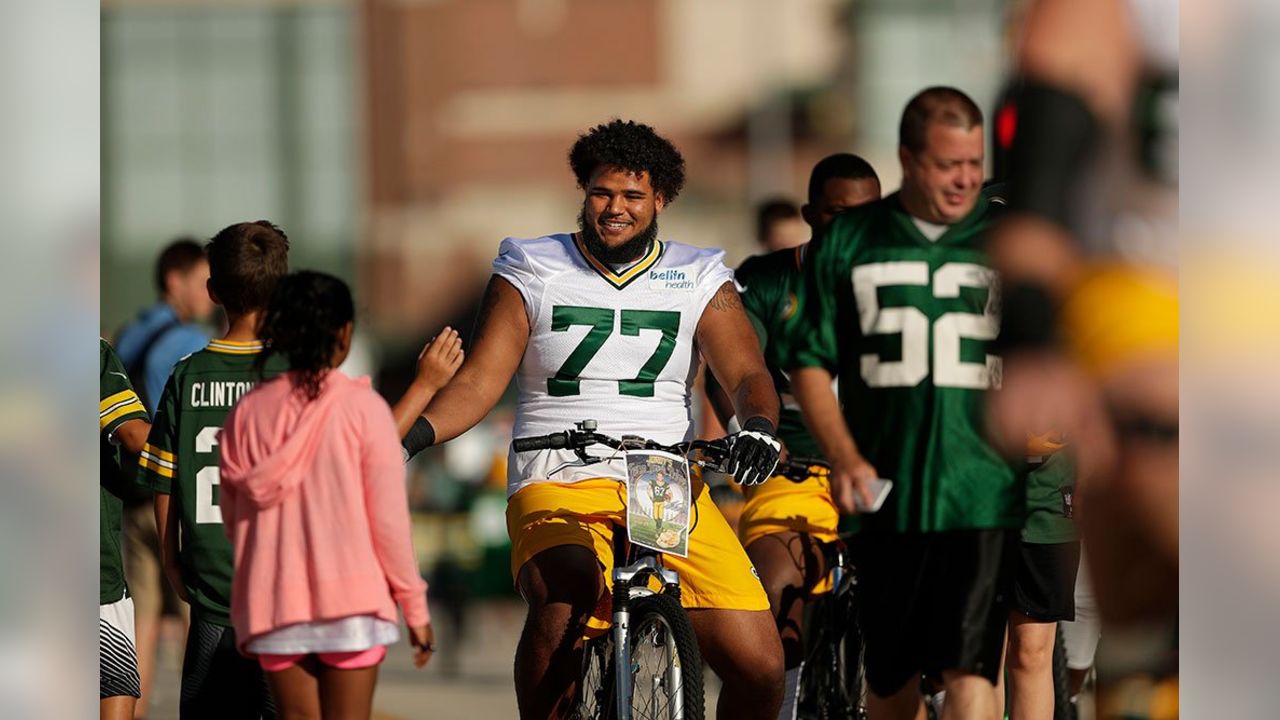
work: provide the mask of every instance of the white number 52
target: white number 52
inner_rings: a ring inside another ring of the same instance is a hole
[[[865,264],[855,267],[852,274],[853,287],[862,333],[867,336],[882,334],[900,334],[902,338],[901,360],[885,361],[876,353],[864,353],[860,359],[861,376],[870,387],[914,387],[929,375],[930,321],[923,311],[913,306],[881,307],[877,289],[889,286],[930,286],[929,264],[920,260]],[[997,336],[999,321],[995,311],[997,282],[994,271],[978,264],[954,262],[942,265],[932,274],[932,290],[935,298],[958,298],[962,287],[990,290],[983,313],[945,312],[932,323],[933,373],[935,386],[975,389],[999,387],[1000,357],[988,354],[984,363],[960,360],[961,339],[992,340]]]

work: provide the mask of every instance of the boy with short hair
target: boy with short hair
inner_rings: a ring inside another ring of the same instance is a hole
[[[234,553],[224,533],[218,499],[219,473],[218,432],[234,403],[258,382],[287,370],[283,359],[271,358],[261,374],[253,366],[263,347],[256,332],[276,282],[288,272],[288,241],[284,232],[268,221],[235,224],[220,231],[206,246],[210,267],[209,294],[227,312],[228,333],[176,364],[161,396],[153,427],[139,459],[141,484],[155,491],[155,506],[166,575],[177,591],[193,608],[183,665],[180,717],[228,720],[274,718],[274,709],[259,663],[238,653],[228,612]]]

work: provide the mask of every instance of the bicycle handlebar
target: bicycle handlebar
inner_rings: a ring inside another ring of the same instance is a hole
[[[513,439],[513,449],[518,453],[550,449],[562,449],[569,446],[570,440],[568,432],[561,432],[540,436],[519,438]]]
[[[601,445],[618,450],[638,449],[662,451],[684,456],[694,451],[702,451],[704,458],[698,464],[714,469],[728,458],[730,445],[726,439],[707,441],[698,440],[668,445],[637,436],[624,436],[620,439],[595,432],[596,424],[592,421],[577,422],[578,428],[539,436],[530,436],[513,439],[512,445],[515,452],[519,453],[550,449],[571,449],[583,460],[600,460],[605,459],[589,455],[585,450],[594,445]]]
[[[830,474],[831,467],[829,463],[819,458],[789,457],[784,461],[779,461],[775,473],[795,483],[799,483],[815,476],[825,476]]]

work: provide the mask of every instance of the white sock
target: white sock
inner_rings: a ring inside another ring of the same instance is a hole
[[[942,717],[945,701],[945,691],[940,691],[930,697],[936,716],[940,718]]]
[[[796,720],[798,708],[798,697],[799,681],[803,662],[800,667],[785,671],[784,696],[778,720]]]

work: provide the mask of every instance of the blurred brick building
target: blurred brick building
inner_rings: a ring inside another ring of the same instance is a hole
[[[355,282],[361,322],[378,340],[413,344],[445,320],[463,321],[500,239],[573,229],[580,199],[564,157],[579,132],[615,116],[645,121],[673,139],[686,155],[689,179],[684,194],[662,217],[662,236],[698,245],[725,247],[734,262],[752,252],[750,203],[772,193],[800,196],[811,163],[829,152],[850,150],[868,155],[892,189],[897,183],[896,120],[907,97],[927,83],[956,83],[987,103],[1001,77],[1000,18],[1004,0],[174,0],[103,0],[102,48],[103,330],[109,333],[152,296],[148,275],[156,251],[175,234],[209,235],[228,222],[266,217],[281,223],[293,238],[292,264],[335,272]]]
[[[528,236],[573,228],[580,196],[566,165],[566,151],[581,131],[613,117],[641,120],[670,137],[687,156],[689,179],[686,192],[663,218],[663,236],[696,244],[732,247],[738,255],[750,249],[748,199],[766,192],[797,193],[796,180],[819,149],[796,131],[789,100],[792,89],[825,85],[838,67],[846,37],[839,0],[816,0],[788,3],[693,0],[481,0],[426,2],[366,0],[362,6],[364,75],[368,113],[365,140],[367,289],[380,317],[410,326],[429,320],[425,314],[457,297],[460,275],[477,268],[482,282],[489,259],[504,235]],[[847,121],[833,130],[848,137]]]

